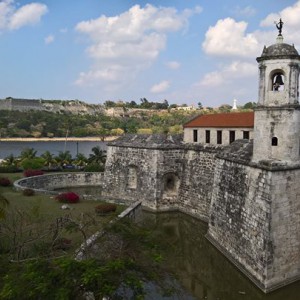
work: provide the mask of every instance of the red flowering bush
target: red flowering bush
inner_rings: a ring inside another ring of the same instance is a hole
[[[1,177],[0,180],[0,186],[10,186],[11,184],[11,183],[10,179],[9,179],[5,177]]]
[[[35,176],[42,175],[45,173],[41,170],[35,170],[29,169],[24,171],[24,176],[26,177],[30,177]]]
[[[115,204],[110,204],[106,203],[104,204],[100,204],[95,207],[95,212],[98,214],[105,214],[115,212],[117,208],[117,205]]]
[[[79,195],[73,192],[66,192],[58,194],[55,198],[58,202],[65,203],[75,203],[79,202]]]

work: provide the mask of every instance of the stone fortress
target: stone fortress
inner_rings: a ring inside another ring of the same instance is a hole
[[[126,135],[109,144],[103,187],[103,196],[113,200],[121,199],[130,201],[141,200],[145,208],[155,211],[179,210],[208,222],[207,238],[234,264],[243,272],[265,293],[300,279],[300,106],[298,101],[299,91],[299,71],[300,57],[294,46],[284,43],[281,33],[281,25],[276,43],[263,49],[262,55],[256,59],[259,65],[259,99],[254,113],[248,113],[247,118],[242,118],[239,112],[217,117],[213,116],[218,125],[211,123],[211,119],[202,121],[201,116],[185,125],[183,140],[181,136],[135,135]],[[249,121],[240,123],[241,118]]]

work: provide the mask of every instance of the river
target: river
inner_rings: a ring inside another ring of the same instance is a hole
[[[77,153],[81,153],[88,157],[91,152],[91,149],[96,146],[100,146],[101,149],[106,149],[106,142],[96,141],[36,141],[0,141],[0,159],[3,159],[12,154],[15,156],[19,156],[22,151],[27,148],[32,148],[36,150],[38,157],[46,151],[50,151],[52,154],[57,155],[61,151],[69,151],[74,159],[76,157]]]

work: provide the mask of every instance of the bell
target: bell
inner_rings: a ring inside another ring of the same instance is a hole
[[[284,83],[282,79],[282,75],[278,74],[277,76],[276,74],[275,83],[275,84],[280,85],[284,85]]]

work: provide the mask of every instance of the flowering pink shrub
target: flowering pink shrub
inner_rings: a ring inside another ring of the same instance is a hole
[[[35,176],[42,175],[45,173],[41,170],[35,170],[29,169],[24,171],[24,176],[26,177],[30,177]]]
[[[73,192],[66,192],[58,194],[55,198],[58,202],[65,203],[75,203],[79,202],[79,195]]]
[[[11,185],[11,181],[7,178],[5,177],[1,177],[0,180],[0,186],[10,186]]]

